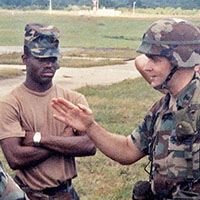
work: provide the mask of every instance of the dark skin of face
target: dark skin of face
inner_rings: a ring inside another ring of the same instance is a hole
[[[26,75],[26,79],[24,83],[26,87],[34,91],[39,92],[43,92],[49,89],[52,85],[52,81],[56,71],[59,67],[57,60],[57,57],[39,58],[37,58],[31,55],[27,56],[28,55],[22,55],[22,58],[23,62],[26,66],[27,73]]]

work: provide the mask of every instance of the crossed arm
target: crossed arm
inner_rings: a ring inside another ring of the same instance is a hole
[[[10,138],[9,138],[1,140],[0,144],[9,165],[13,170],[26,168],[27,167],[34,166],[39,163],[45,160],[51,156],[54,152],[47,149],[35,147],[28,146],[24,146],[23,143],[23,139],[21,138],[16,137],[12,137]]]
[[[75,133],[71,127],[67,127],[64,131],[60,136],[55,136],[47,134],[41,133],[42,135],[39,147],[35,145],[33,139],[35,132],[26,132],[25,137],[11,137],[0,140],[0,144],[10,167],[15,170],[17,169],[21,169],[34,166],[44,161],[50,157],[54,154],[61,154],[67,157],[74,156],[88,156],[96,154],[96,149],[93,143],[85,133],[81,132],[77,132]]]
[[[35,146],[33,139],[34,132],[27,132],[25,138],[14,137],[3,139],[1,142],[1,146],[5,156],[8,162],[10,167],[15,170],[18,169],[22,169],[28,167],[34,166],[42,162],[47,159],[54,154],[62,154],[67,157],[74,156],[88,156],[96,154],[96,149],[93,143],[87,135],[74,136],[58,136],[42,135],[40,144],[39,146]],[[72,130],[70,127],[68,131]]]

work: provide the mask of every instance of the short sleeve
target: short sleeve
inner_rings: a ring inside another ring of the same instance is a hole
[[[148,154],[149,138],[150,129],[151,125],[151,121],[152,121],[150,116],[148,115],[147,115],[144,120],[142,124],[137,127],[136,130],[133,131],[131,135],[131,137],[134,143],[140,150],[141,151],[145,154]]]
[[[16,107],[15,106],[5,102],[0,102],[0,140],[11,137],[24,137],[25,135],[25,133],[21,126],[18,112]]]
[[[143,123],[141,124],[132,132],[131,137],[134,143],[144,154],[148,154],[148,150],[149,144],[151,141],[153,135],[153,131],[154,127],[157,117],[157,116],[160,111],[159,112],[162,103],[164,99],[163,97],[161,100],[155,103],[145,117]]]

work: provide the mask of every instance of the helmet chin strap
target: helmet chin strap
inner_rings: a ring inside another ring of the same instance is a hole
[[[160,85],[154,88],[157,90],[160,90],[167,89],[167,85],[168,83],[171,79],[174,74],[178,69],[178,67],[176,66],[172,68],[165,81]]]

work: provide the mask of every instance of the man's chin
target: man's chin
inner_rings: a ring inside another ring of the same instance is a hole
[[[155,84],[151,84],[152,88],[156,90],[160,90],[162,85]]]
[[[41,84],[47,84],[51,82],[52,82],[53,77],[45,76],[46,77],[42,77],[40,81]]]
[[[150,83],[151,87],[155,89],[158,85],[152,82]]]

